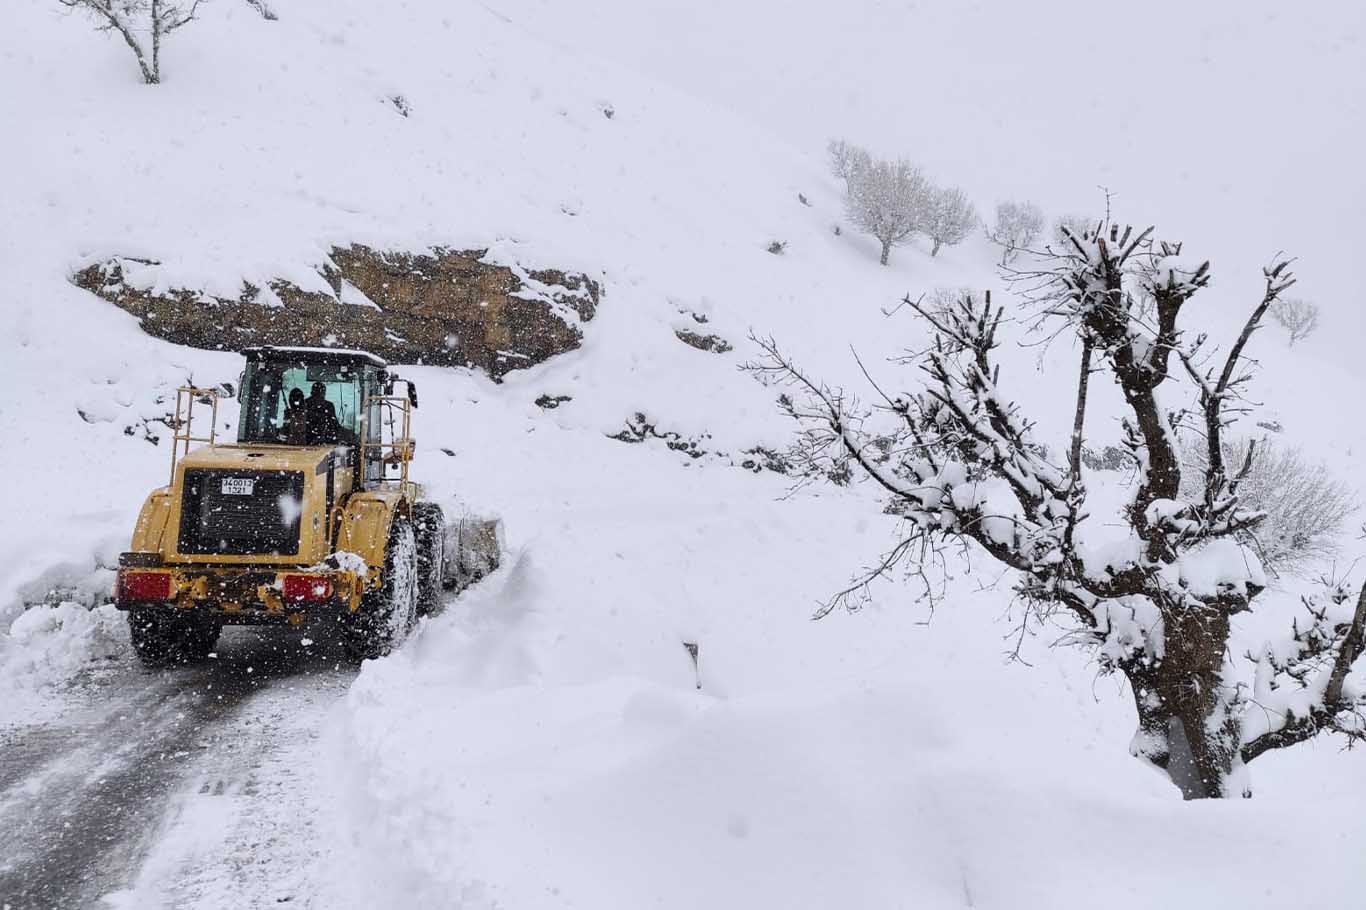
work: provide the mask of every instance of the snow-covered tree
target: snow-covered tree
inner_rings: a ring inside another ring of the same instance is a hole
[[[846,191],[851,191],[853,178],[860,170],[871,164],[872,159],[867,150],[843,140],[831,140],[827,149],[832,174],[845,182]]]
[[[157,84],[161,81],[160,66],[161,43],[167,35],[192,21],[202,0],[57,0],[62,6],[88,12],[95,21],[98,30],[114,32],[121,36],[137,59],[145,84]]]
[[[1042,210],[1032,202],[1007,201],[997,204],[994,222],[988,230],[988,237],[1002,248],[1001,266],[1005,266],[1014,259],[1020,250],[1026,249],[1038,238],[1044,227],[1044,216]]]
[[[1064,249],[1070,247],[1069,235],[1080,237],[1089,230],[1095,228],[1097,224],[1096,220],[1077,215],[1062,215],[1054,220],[1051,242],[1054,249]]]
[[[932,189],[928,194],[928,209],[924,231],[932,242],[931,256],[936,256],[943,245],[956,245],[966,238],[976,227],[979,220],[975,208],[962,190],[956,187]]]
[[[975,209],[960,188],[937,188],[928,181],[919,169],[904,160],[888,161],[874,159],[867,150],[843,140],[831,140],[827,149],[832,174],[844,181],[846,189],[846,215],[855,226],[878,239],[881,245],[880,263],[887,266],[891,249],[916,233],[925,233],[932,241],[931,256],[936,255],[944,245],[955,245],[967,237],[980,221]]]
[[[1320,311],[1316,303],[1300,298],[1288,298],[1277,302],[1271,309],[1271,316],[1289,333],[1289,345],[1291,346],[1312,334],[1318,328]]]
[[[1354,608],[1343,591],[1308,603],[1287,634],[1236,665],[1229,647],[1231,619],[1254,608],[1266,582],[1256,555],[1239,537],[1266,519],[1239,499],[1254,458],[1230,464],[1223,438],[1250,377],[1243,350],[1268,311],[1293,282],[1286,260],[1265,267],[1263,289],[1237,339],[1222,358],[1212,361],[1203,336],[1191,339],[1178,328],[1183,309],[1210,282],[1209,263],[1183,257],[1181,245],[1156,241],[1152,233],[1103,223],[1099,232],[1067,237],[1068,248],[1043,254],[1036,271],[1020,275],[1026,299],[1081,340],[1083,351],[1075,408],[1077,428],[1084,426],[1091,355],[1124,393],[1123,441],[1137,466],[1134,492],[1119,520],[1084,520],[1092,509],[1080,465],[1082,432],[1074,434],[1067,466],[1052,464],[1029,422],[1005,393],[1007,383],[994,359],[1005,312],[987,297],[962,296],[947,313],[907,298],[904,308],[917,314],[935,338],[928,350],[906,355],[927,379],[927,388],[895,394],[873,386],[882,403],[870,409],[803,372],[770,340],[759,341],[768,357],[752,369],[797,389],[779,400],[803,428],[793,456],[812,476],[847,458],[888,494],[890,510],[904,517],[904,535],[871,571],[826,606],[856,606],[871,580],[904,565],[913,569],[948,542],[964,545],[1013,570],[1016,594],[1032,614],[1068,624],[1072,639],[1091,648],[1102,671],[1124,674],[1132,692],[1139,723],[1130,751],[1164,772],[1188,799],[1248,793],[1245,765],[1268,751],[1304,741],[1325,730],[1366,739],[1366,686],[1348,677],[1366,642],[1366,589]],[[1176,416],[1161,403],[1181,377],[1192,395],[1207,447],[1198,483],[1184,486]],[[1135,319],[1136,298],[1146,294],[1155,302],[1152,322]]]
[[[1343,524],[1360,504],[1350,485],[1332,475],[1325,465],[1309,460],[1299,448],[1240,436],[1225,441],[1225,464],[1250,465],[1237,491],[1244,506],[1264,514],[1265,518],[1245,531],[1245,539],[1253,546],[1264,565],[1278,573],[1305,575],[1336,555]],[[1207,461],[1207,450],[1202,440],[1184,448],[1183,496],[1193,497]]]
[[[891,248],[903,242],[915,233],[924,231],[928,224],[932,188],[920,170],[904,160],[891,161],[872,160],[858,165],[851,173],[846,198],[846,215],[855,226],[876,238],[881,245],[880,264],[887,265]]]

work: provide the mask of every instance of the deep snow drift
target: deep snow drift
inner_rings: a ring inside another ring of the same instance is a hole
[[[1050,163],[1058,135],[1034,136],[1008,156],[997,124],[978,142],[979,108],[998,113],[1026,57],[1060,90],[1058,64],[983,12],[898,12],[871,1],[822,15],[755,3],[737,11],[607,2],[577,17],[569,5],[292,0],[267,22],[246,3],[220,1],[166,44],[166,84],[142,87],[126,51],[43,0],[19,0],[0,55],[0,121],[15,138],[0,151],[0,249],[8,388],[0,403],[4,463],[21,467],[0,530],[0,619],[49,590],[94,591],[126,538],[144,493],[165,480],[168,452],[124,431],[166,411],[158,399],[183,381],[236,381],[236,356],[173,347],[142,335],[133,319],[69,284],[71,271],[112,254],[159,259],[148,280],[225,295],[277,275],[306,283],[331,245],[489,247],[491,260],[578,269],[601,279],[606,295],[580,350],[496,383],[467,371],[409,368],[422,387],[416,472],[440,498],[504,516],[511,548],[503,570],[454,602],[395,656],[365,666],[315,755],[338,815],[330,877],[354,906],[697,906],[1138,907],[1209,900],[1260,907],[1339,902],[1366,883],[1354,846],[1366,833],[1357,757],[1324,740],[1255,764],[1253,801],[1191,807],[1125,752],[1134,725],[1129,694],[1047,633],[1025,645],[1031,668],[1003,660],[1012,626],[1009,580],[978,559],[931,617],[910,586],[882,585],[870,610],[810,623],[811,610],[890,543],[896,528],[869,487],[811,487],[789,499],[787,478],[740,468],[746,448],[781,448],[791,435],[768,390],[738,370],[750,330],[773,335],[809,369],[852,387],[861,382],[849,344],[886,379],[898,374],[881,359],[917,341],[905,320],[882,313],[904,293],[963,286],[1002,288],[980,236],[938,255],[906,246],[881,270],[874,242],[847,231],[819,146],[829,132],[908,145],[987,210],[997,195],[1033,196],[1054,214],[1085,208],[1102,181],[1172,234],[1215,255],[1216,286],[1195,322],[1229,338],[1275,245],[1306,254],[1298,269],[1324,303],[1352,288],[1323,250],[1348,240],[1323,226],[1364,201],[1358,173],[1309,210],[1317,218],[1181,218],[1237,206],[1279,206],[1219,172],[1240,139],[1203,131],[1190,162],[1148,154],[1159,141],[1136,128],[1091,172],[1076,149]],[[1337,408],[1361,394],[1360,372],[1330,337],[1288,351],[1270,328],[1259,338],[1261,411],[1345,475],[1359,469],[1366,431]],[[925,107],[914,134],[883,125],[891,96],[871,86],[820,87],[821,54],[859,60],[871,35],[914,33],[922,71],[954,72],[973,28],[989,29],[997,78],[973,72]],[[72,646],[51,644],[82,623],[67,608],[22,616],[0,644],[0,686],[33,689],[38,658],[60,678],[73,648],[104,647],[103,613]],[[1062,343],[1007,353],[1023,405],[1059,443],[1068,425],[1073,351]],[[1292,45],[1331,87],[1302,118],[1338,137],[1353,108],[1339,93],[1361,69],[1348,26],[1322,55]],[[1243,70],[1276,26],[1214,22],[1209,43]],[[1117,74],[1086,89],[1079,119],[1123,110],[1146,90]],[[638,413],[708,450],[695,460],[655,439],[632,445],[609,438]],[[839,97],[867,99],[844,120],[812,124],[786,93],[769,109],[767,85],[809,87],[812,110],[830,112]],[[1101,388],[1090,430],[1096,444],[1116,441],[1113,389]],[[683,345],[674,329],[702,327],[736,346],[721,356]],[[1297,593],[1290,583],[1264,596],[1288,609]],[[1292,44],[1321,26],[1311,19],[1287,33]],[[541,395],[572,397],[551,411],[534,404]]]

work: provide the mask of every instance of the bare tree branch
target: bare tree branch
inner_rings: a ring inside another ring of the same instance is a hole
[[[1344,682],[1366,646],[1366,585],[1359,592],[1350,622],[1338,625],[1327,620],[1326,611],[1310,611],[1315,621],[1308,630],[1295,629],[1295,639],[1300,645],[1300,655],[1287,661],[1278,661],[1270,654],[1260,661],[1308,688],[1318,684],[1316,679],[1323,671],[1316,667],[1321,657],[1331,654],[1329,669],[1323,679],[1321,696],[1309,704],[1308,710],[1299,713],[1287,708],[1267,732],[1244,743],[1240,755],[1245,764],[1270,750],[1284,748],[1307,740],[1326,730],[1335,730],[1348,736],[1350,741],[1366,739],[1366,724],[1362,716],[1363,696],[1345,697]],[[1343,714],[1355,719],[1350,727],[1342,722]]]
[[[1295,281],[1288,269],[1289,260],[1279,260],[1264,269],[1265,286],[1261,302],[1254,308],[1226,359],[1217,382],[1211,391],[1207,383],[1201,382],[1201,405],[1204,412],[1207,448],[1205,508],[1213,513],[1228,488],[1228,480],[1223,460],[1222,432],[1224,427],[1223,410],[1225,399],[1240,381],[1235,378],[1235,372],[1247,342],[1259,326],[1266,312]]]
[[[61,5],[74,10],[86,10],[96,21],[98,30],[118,32],[133,53],[146,84],[157,84],[161,81],[160,54],[162,37],[178,29],[194,20],[202,0],[191,0],[189,7],[175,0],[55,0]],[[138,32],[146,32],[150,37],[150,50],[145,46]]]

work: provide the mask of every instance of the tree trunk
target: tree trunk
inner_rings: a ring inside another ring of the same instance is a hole
[[[1164,655],[1161,660],[1130,664],[1124,668],[1133,690],[1139,718],[1139,732],[1133,752],[1162,769],[1186,800],[1234,796],[1232,776],[1238,749],[1239,726],[1235,717],[1227,714],[1223,673],[1229,628],[1228,614],[1213,607],[1181,605],[1164,610]]]
[[[1082,341],[1082,350],[1077,399],[1074,414],[1074,423],[1069,462],[1072,485],[1074,489],[1080,486],[1082,470],[1081,460],[1084,438],[1084,423],[1087,404],[1093,345],[1093,340],[1089,334],[1084,334]]]
[[[138,64],[145,84],[155,84],[160,80],[155,68],[149,66],[141,45],[124,20],[110,12],[101,10],[109,25],[121,35],[133,53]]]
[[[888,265],[888,261],[891,247],[891,242],[884,239],[881,243],[881,249],[880,264],[884,266]]]
[[[931,256],[935,257],[940,250],[943,242],[938,239],[934,239],[932,247]]]
[[[161,0],[151,0],[152,57],[151,71],[150,78],[146,79],[149,84],[159,84],[159,56],[162,26],[162,19]]]

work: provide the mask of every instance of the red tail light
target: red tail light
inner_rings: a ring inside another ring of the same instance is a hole
[[[171,598],[174,590],[172,576],[164,572],[143,572],[121,571],[118,576],[116,599],[121,602],[152,601],[163,601]]]
[[[317,602],[330,600],[335,592],[330,578],[323,576],[289,574],[282,577],[283,599],[289,602]]]

